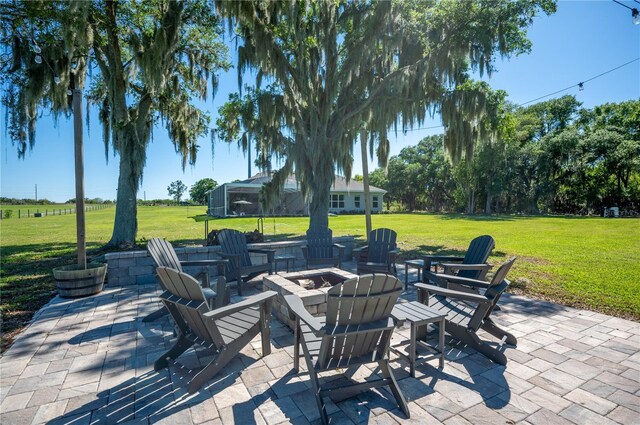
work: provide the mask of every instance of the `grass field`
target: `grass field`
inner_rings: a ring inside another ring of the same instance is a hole
[[[465,216],[461,215],[395,214],[373,216],[373,227],[387,227],[397,230],[403,260],[430,252],[452,254],[462,252],[474,236],[490,233],[496,240],[496,248],[490,260],[495,264],[512,255],[519,256],[509,277],[513,280],[512,290],[570,305],[582,307],[636,320],[640,319],[640,220],[564,217]],[[75,214],[31,219],[9,219],[0,221],[1,239],[0,256],[2,264],[0,272],[1,310],[3,322],[2,332],[9,336],[52,296],[55,286],[50,272],[54,266],[74,262],[75,242]],[[204,207],[138,207],[138,237],[141,244],[148,238],[159,236],[178,244],[200,244],[204,237],[204,226],[187,217],[206,212]],[[114,207],[86,213],[89,254],[101,255],[100,247],[110,239],[115,211]],[[308,224],[308,218],[266,218],[264,224],[265,238],[273,240],[303,236]],[[364,240],[364,217],[360,215],[330,217],[330,226],[336,235],[353,235]],[[256,218],[243,217],[210,221],[208,229],[234,228],[245,231],[257,228]]]

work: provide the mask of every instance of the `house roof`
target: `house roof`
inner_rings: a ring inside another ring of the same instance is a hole
[[[345,177],[336,175],[334,183],[331,189],[331,192],[364,192],[364,183],[351,179],[348,184]],[[240,187],[259,186],[270,181],[272,177],[266,173],[259,173],[243,181],[226,184],[230,187]],[[287,179],[284,186],[284,190],[299,190],[299,185],[295,178],[295,175],[291,175]],[[370,193],[386,193],[386,190],[374,186],[370,186]]]

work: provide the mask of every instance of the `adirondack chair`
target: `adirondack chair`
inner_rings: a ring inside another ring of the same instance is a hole
[[[200,269],[195,276],[201,283],[203,292],[208,303],[212,307],[220,307],[229,303],[230,297],[224,276],[224,267],[228,260],[213,260],[181,261],[179,260],[171,243],[161,238],[151,238],[147,244],[147,250],[149,254],[153,259],[157,267],[160,266],[170,267],[183,272],[182,267],[199,267]],[[143,318],[143,322],[149,322],[155,320],[169,313],[165,308],[163,307]],[[210,272],[212,267],[216,267],[218,276],[215,291],[210,288]],[[167,290],[163,286],[162,290]]]
[[[241,285],[243,276],[248,280],[264,272],[271,274],[275,254],[275,250],[259,249],[249,249],[247,245],[245,235],[241,232],[231,229],[224,229],[219,232],[217,237],[222,249],[219,255],[229,260],[227,264],[227,278],[230,280],[235,280],[237,284],[238,295],[242,295]],[[264,254],[267,256],[267,262],[260,264],[253,264],[249,254],[250,252]]]
[[[485,289],[484,294],[478,294],[458,291],[438,286],[419,283],[415,285],[418,290],[418,297],[419,301],[440,312],[448,313],[445,323],[445,331],[454,338],[468,345],[498,364],[506,365],[507,359],[501,350],[504,343],[516,346],[518,341],[513,335],[499,327],[492,319],[491,315],[500,297],[509,285],[509,281],[504,279],[517,257],[512,257],[498,268],[490,282],[449,275],[440,274],[437,278],[473,287]],[[482,329],[501,340],[497,349],[480,338],[477,331]]]
[[[395,231],[387,228],[379,228],[371,231],[368,240],[368,245],[362,247],[355,250],[357,258],[357,274],[374,273],[380,273],[397,274],[396,266],[395,262],[399,252],[397,248],[396,241],[397,235]]]
[[[243,301],[219,308],[211,310],[206,302],[201,288],[194,278],[184,273],[168,267],[158,267],[157,272],[166,289],[161,298],[180,330],[178,337],[174,345],[154,363],[154,369],[158,371],[169,366],[169,362],[177,358],[196,343],[211,350],[214,355],[213,359],[188,382],[188,393],[194,393],[228,364],[256,335],[261,334],[262,342],[262,357],[271,353],[270,336],[270,325],[272,300],[277,294],[273,291],[267,291],[251,297]]]
[[[344,251],[344,246],[333,242],[332,234],[332,230],[327,227],[320,227],[313,229],[308,229],[306,233],[307,239],[307,245],[302,247],[303,254],[307,270],[312,266],[323,265],[331,265],[341,268],[341,261]],[[334,256],[334,248],[338,249],[338,256]]]
[[[484,280],[488,271],[493,267],[486,263],[495,245],[494,239],[488,235],[483,235],[472,240],[464,257],[454,256],[428,255],[424,257],[423,282],[427,283],[431,282],[443,286],[443,280],[435,277],[436,273],[431,271],[432,263],[438,262],[445,275],[453,275],[464,278],[480,280]],[[448,281],[452,289],[467,291],[470,290],[468,286],[455,283]]]
[[[401,410],[409,417],[409,409],[389,365],[389,346],[395,323],[391,316],[391,312],[402,290],[402,283],[394,276],[382,274],[359,276],[332,287],[328,292],[326,317],[314,317],[306,310],[301,299],[296,295],[284,295],[291,319],[296,321],[294,336],[294,370],[299,371],[300,345],[302,347],[313,391],[323,424],[328,424],[328,419],[323,397],[331,395],[334,400],[347,399],[373,387],[389,386]],[[321,388],[317,373],[325,371],[362,365],[377,363],[384,378],[332,389]]]

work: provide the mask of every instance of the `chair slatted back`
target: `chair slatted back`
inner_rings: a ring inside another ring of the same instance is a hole
[[[314,228],[309,228],[306,233],[308,254],[307,252],[308,259],[329,259],[333,257],[333,243],[332,230],[327,227],[316,227]]]
[[[169,267],[182,272],[182,268],[180,262],[171,243],[161,238],[151,238],[147,244],[147,251],[153,259],[157,266]]]
[[[482,323],[482,321],[490,316],[501,296],[510,284],[506,277],[517,257],[512,257],[497,269],[484,295],[491,302],[485,305],[478,307],[469,323],[469,327],[475,328],[477,330]]]
[[[370,232],[368,242],[368,246],[367,261],[375,263],[386,263],[389,252],[397,247],[396,243],[397,233],[393,230],[386,228],[378,228],[380,229],[375,229]]]
[[[483,264],[487,262],[488,258],[495,246],[495,241],[490,235],[482,235],[472,240],[466,253],[462,264]],[[484,273],[476,270],[461,270],[456,274],[461,277],[475,279],[480,279],[484,277]]]
[[[223,229],[218,233],[217,237],[222,249],[222,252],[229,254],[238,255],[240,256],[240,267],[247,267],[252,265],[246,241],[246,237],[243,233],[233,229]],[[235,265],[233,261],[229,261],[227,264],[227,269],[229,273],[235,273]]]
[[[335,333],[324,336],[318,359],[318,364],[325,368],[328,363],[365,355],[369,356],[373,359],[383,357],[387,351],[393,327],[382,330],[379,329],[387,325],[392,310],[402,290],[402,283],[394,276],[383,274],[365,275],[350,279],[341,284],[335,286],[328,291],[326,322],[328,328],[334,327]],[[367,325],[379,325],[376,329],[367,331]]]
[[[166,288],[166,292],[161,297],[183,334],[187,335],[191,333],[209,343],[218,347],[223,346],[223,339],[213,320],[204,319],[203,314],[210,311],[201,287],[196,279],[187,274],[171,268],[161,266],[157,268],[157,273]]]

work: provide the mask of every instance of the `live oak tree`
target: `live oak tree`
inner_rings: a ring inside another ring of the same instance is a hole
[[[219,19],[215,16],[212,2],[207,0],[163,1],[47,1],[1,2],[1,33],[3,49],[0,80],[3,86],[3,102],[8,112],[9,135],[18,147],[20,157],[35,143],[35,123],[40,111],[52,111],[55,117],[69,113],[71,103],[66,91],[74,84],[83,89],[88,78],[88,99],[98,107],[107,158],[110,145],[119,157],[119,171],[117,203],[113,232],[109,246],[129,246],[135,243],[137,224],[136,196],[142,179],[147,148],[156,124],[163,125],[182,160],[183,167],[197,159],[197,139],[209,131],[209,116],[191,103],[194,97],[206,98],[208,93],[217,86],[215,71],[226,67],[226,47],[220,41]]]
[[[469,70],[491,73],[495,56],[525,53],[530,47],[525,31],[537,12],[554,12],[555,1],[503,0],[454,1],[409,0],[400,2],[376,1],[308,1],[286,2],[263,1],[216,1],[217,6],[244,41],[238,49],[239,85],[244,94],[234,95],[220,111],[218,138],[228,142],[237,141],[245,151],[254,142],[258,164],[267,169],[278,168],[265,192],[267,201],[274,199],[288,176],[294,172],[304,194],[310,201],[310,227],[328,226],[329,193],[336,171],[351,176],[353,145],[363,129],[368,133],[370,153],[375,149],[383,165],[390,151],[387,132],[391,128],[405,128],[422,123],[428,113],[440,113],[446,130],[444,143],[453,159],[470,154],[473,142],[489,136],[480,122],[486,112],[486,96],[481,87],[470,83]],[[243,87],[244,71],[254,71],[254,85]]]
[[[204,178],[199,180],[193,185],[191,187],[189,191],[190,197],[192,201],[198,204],[203,205],[208,203],[207,198],[207,192],[213,189],[218,186],[217,182],[213,179],[209,178]]]

